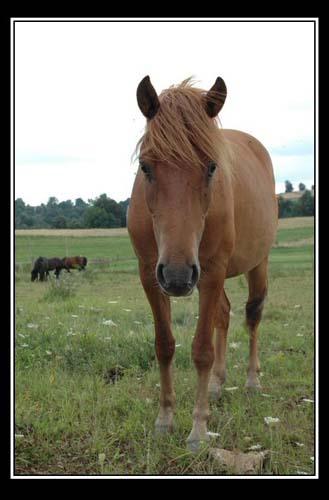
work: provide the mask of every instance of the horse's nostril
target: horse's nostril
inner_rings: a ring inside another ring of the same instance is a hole
[[[157,268],[157,278],[161,285],[164,286],[166,285],[166,282],[163,271],[164,271],[164,266],[163,264],[159,264]]]
[[[198,267],[196,265],[192,265],[192,274],[190,282],[193,287],[196,283],[197,283],[199,275]]]

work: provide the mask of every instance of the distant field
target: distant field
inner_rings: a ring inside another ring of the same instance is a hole
[[[196,382],[195,368],[191,359],[191,345],[198,314],[198,294],[171,300],[174,336],[176,340],[174,375],[177,402],[173,435],[155,438],[153,431],[159,403],[159,374],[154,349],[154,328],[152,314],[139,280],[137,262],[127,235],[51,236],[30,235],[16,234],[16,260],[29,263],[17,267],[15,292],[15,472],[19,475],[73,475],[112,474],[131,475],[228,475],[209,457],[207,448],[195,456],[186,451],[186,439],[191,428]],[[245,305],[248,295],[246,282],[243,276],[227,280],[225,288],[232,305],[227,354],[227,379],[222,399],[217,403],[211,403],[209,430],[220,435],[209,444],[227,449],[247,451],[253,445],[270,451],[270,457],[264,466],[263,474],[305,476],[314,474],[315,455],[314,430],[314,269],[313,218],[280,220],[277,242],[270,254],[269,291],[260,328],[261,393],[249,394],[244,389],[248,355],[248,335],[244,326]],[[72,254],[86,254],[90,259],[117,258],[108,264],[90,263],[84,272],[63,273],[57,283],[52,275],[48,282],[30,282],[31,255],[65,255],[66,251]],[[269,416],[279,418],[279,422],[271,428],[264,423],[264,418]]]
[[[130,242],[126,228],[120,229],[96,229],[74,230],[16,230],[15,235],[15,254],[15,262],[20,263],[30,264],[39,256],[51,257],[55,256],[62,257],[70,255],[85,255],[89,259],[115,260],[120,259],[134,259],[135,255]],[[304,217],[302,218],[280,219],[276,242],[274,246],[286,246],[291,247],[305,245],[312,245],[314,240],[314,217]]]
[[[75,237],[87,237],[94,236],[92,237],[103,236],[126,236],[128,233],[126,228],[96,228],[92,229],[21,229],[15,230],[15,236],[52,236]]]
[[[283,218],[279,219],[279,226],[278,224],[279,229],[297,228],[302,227],[313,227],[314,225],[314,217],[293,217],[291,218]]]

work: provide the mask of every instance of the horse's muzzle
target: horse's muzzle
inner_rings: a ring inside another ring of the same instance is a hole
[[[167,265],[159,263],[156,270],[156,276],[161,289],[167,294],[173,296],[185,296],[191,294],[199,279],[200,272],[197,265],[168,264]]]

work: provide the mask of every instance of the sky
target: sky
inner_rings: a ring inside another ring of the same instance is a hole
[[[136,89],[142,77],[149,75],[157,93],[191,76],[195,78],[197,86],[209,90],[219,75],[225,80],[228,96],[219,116],[222,126],[248,132],[261,141],[271,154],[276,182],[276,193],[283,192],[285,180],[290,180],[296,190],[302,181],[309,189],[314,182],[314,27],[312,22],[254,21],[230,22],[222,20],[202,21],[135,21],[35,22],[15,22],[14,79],[15,112],[14,119],[15,154],[14,176],[15,184],[14,196],[33,206],[46,203],[52,195],[59,200],[94,199],[103,193],[117,201],[129,198],[138,164],[132,158],[136,144],[144,131],[145,119],[137,106]]]

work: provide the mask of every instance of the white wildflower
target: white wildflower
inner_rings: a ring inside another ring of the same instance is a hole
[[[301,400],[304,402],[310,403],[314,403],[314,400],[305,398]]]
[[[269,417],[264,417],[264,420],[267,425],[272,425],[277,423],[280,422],[280,419],[276,417],[275,417],[267,416]]]
[[[116,328],[117,324],[116,324],[110,319],[108,320],[103,320],[102,324],[104,325],[111,326],[115,326]]]
[[[239,347],[241,343],[239,342],[233,342],[229,344],[230,348],[234,349],[234,350],[239,348]]]
[[[254,451],[259,450],[263,447],[259,444],[256,444],[251,446],[247,449],[250,451]]]
[[[209,437],[219,437],[220,435],[220,433],[219,433],[208,431],[207,434]]]
[[[228,391],[232,392],[233,391],[237,390],[239,388],[236,386],[234,387],[226,387],[225,390]]]
[[[39,327],[38,324],[30,323],[29,324],[28,322],[27,327],[33,329],[37,329]]]

